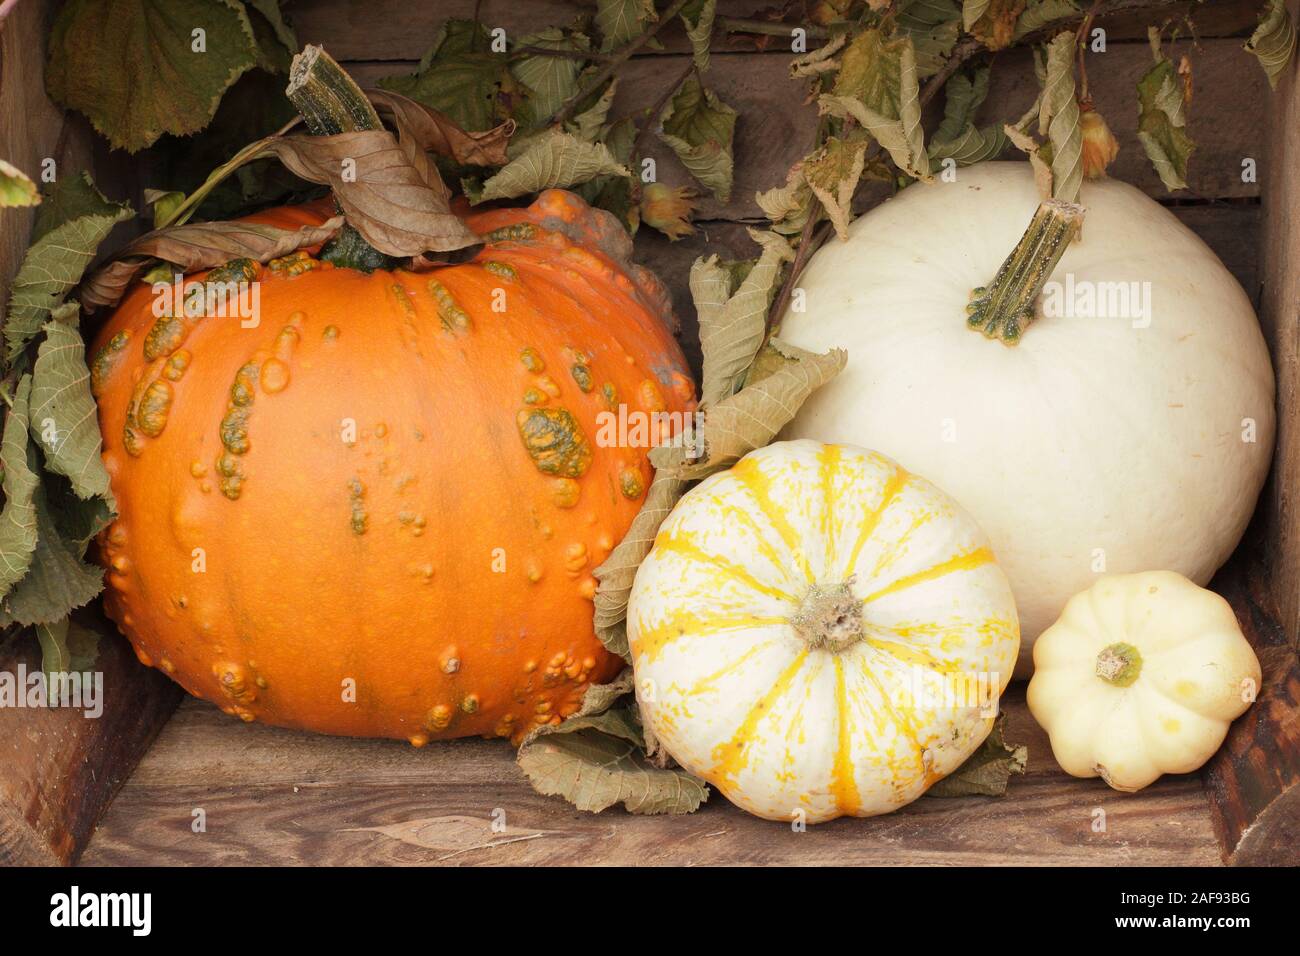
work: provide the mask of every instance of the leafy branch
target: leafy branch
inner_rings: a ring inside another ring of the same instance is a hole
[[[569,97],[551,117],[549,125],[559,125],[571,119],[578,105],[604,87],[620,66],[655,37],[665,25],[679,15],[690,0],[673,0],[673,2],[653,24],[619,50],[591,80]]]

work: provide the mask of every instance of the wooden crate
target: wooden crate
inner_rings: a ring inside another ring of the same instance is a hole
[[[1030,767],[1003,798],[925,799],[887,817],[839,821],[801,833],[745,815],[716,794],[696,815],[674,818],[630,816],[617,809],[590,816],[530,790],[505,743],[466,739],[416,750],[396,742],[328,738],[233,721],[206,703],[182,697],[173,684],[138,665],[122,640],[104,651],[109,709],[100,721],[84,721],[63,711],[0,710],[0,862],[120,864],[291,863],[370,864],[708,863],[1293,864],[1300,862],[1300,543],[1294,491],[1300,476],[1300,183],[1300,76],[1294,63],[1274,93],[1241,45],[1257,14],[1259,3],[1230,0],[1202,5],[1191,132],[1198,145],[1188,193],[1169,199],[1136,142],[1132,86],[1149,64],[1144,27],[1133,15],[1110,18],[1106,68],[1091,76],[1094,97],[1124,146],[1112,173],[1159,198],[1218,253],[1258,305],[1278,374],[1279,434],[1273,473],[1246,541],[1213,586],[1230,598],[1265,667],[1263,697],[1234,727],[1223,749],[1200,774],[1166,778],[1135,796],[1060,771],[1016,684],[1004,698],[1009,738],[1030,745]],[[814,140],[814,114],[787,75],[789,54],[718,37],[709,81],[740,113],[734,198],[704,205],[698,235],[674,244],[645,229],[636,240],[638,256],[668,282],[685,325],[683,345],[698,371],[699,352],[685,279],[692,259],[709,251],[736,258],[757,253],[745,226],[762,218],[752,196],[777,183]],[[417,5],[391,0],[297,0],[288,7],[301,41],[322,43],[363,82],[414,68],[437,24],[446,16],[480,16],[516,35],[571,19],[580,0],[452,0]],[[43,45],[55,3],[21,0],[0,33],[0,153],[26,170],[53,156],[63,171],[90,167],[108,195],[140,202],[141,176],[127,158],[107,152],[80,117],[62,115],[42,93]],[[679,73],[689,52],[682,33],[666,29],[663,49],[641,53],[628,65],[613,114],[650,105],[662,76]],[[989,116],[1019,114],[1035,94],[1028,55],[1001,56],[986,109]],[[27,241],[30,211],[0,211],[0,290],[12,276]],[[0,669],[36,664],[31,642],[0,647]],[[759,0],[720,0],[719,15],[742,17],[765,5]],[[1242,181],[1242,159],[1256,159],[1261,182]],[[659,149],[660,168],[678,169],[675,157]],[[503,810],[507,831],[492,830]],[[194,832],[198,809],[207,825]]]

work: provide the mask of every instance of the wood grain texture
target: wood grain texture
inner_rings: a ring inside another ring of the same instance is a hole
[[[140,665],[124,639],[116,636],[102,639],[95,669],[103,675],[102,714],[91,718],[81,709],[0,707],[0,744],[5,752],[0,763],[0,864],[65,864],[75,861],[117,789],[129,775],[182,696],[180,688],[160,673]],[[0,671],[20,674],[20,665],[29,674],[40,671],[41,656],[33,636],[12,641],[0,654]]]
[[[1285,631],[1270,611],[1268,595],[1269,575],[1252,553],[1253,541],[1244,546],[1210,586],[1230,601],[1245,633],[1260,659],[1263,675],[1258,700],[1233,725],[1223,746],[1204,769],[1212,820],[1226,861],[1236,865],[1300,866],[1300,661]]]
[[[1263,210],[1261,256],[1261,321],[1272,353],[1277,381],[1278,430],[1272,475],[1262,500],[1272,608],[1294,648],[1300,650],[1300,497],[1300,341],[1300,185],[1296,174],[1300,166],[1300,65],[1295,57],[1272,95],[1267,158],[1263,165]],[[1300,15],[1300,3],[1289,3],[1293,19]]]
[[[1119,155],[1107,172],[1113,177],[1132,184],[1157,199],[1215,199],[1259,196],[1259,183],[1242,181],[1242,160],[1252,158],[1262,167],[1265,163],[1267,120],[1270,98],[1267,80],[1257,61],[1245,52],[1239,39],[1204,40],[1196,49],[1183,43],[1165,52],[1176,59],[1185,52],[1192,62],[1195,88],[1194,100],[1188,110],[1187,133],[1197,145],[1188,165],[1188,189],[1171,193],[1162,185],[1137,136],[1138,114],[1136,84],[1154,63],[1146,43],[1110,43],[1106,53],[1090,53],[1087,58],[1090,95],[1120,144]],[[1030,50],[1016,49],[998,57],[992,68],[989,96],[980,112],[981,123],[1022,115],[1037,95]]]
[[[41,187],[42,162],[49,157],[56,161],[56,174],[90,167],[91,137],[84,124],[70,120],[47,98],[43,86],[44,43],[55,4],[40,0],[20,3],[0,26],[0,158],[12,163]],[[7,303],[9,284],[25,253],[36,207],[0,209],[0,303]]]
[[[682,817],[637,817],[615,808],[595,816],[578,812],[558,799],[537,796],[514,766],[511,749],[497,741],[451,741],[416,750],[394,742],[331,739],[232,721],[207,704],[187,699],[114,803],[82,860],[91,865],[161,864],[514,865],[566,864],[685,865],[714,864],[1137,864],[1160,865],[1213,864],[1219,860],[1202,787],[1196,776],[1167,779],[1139,795],[1118,794],[1097,781],[1074,780],[1059,770],[1017,687],[1007,696],[1008,738],[1030,744],[1029,774],[1014,780],[1007,798],[922,799],[896,814],[864,820],[843,819],[802,832],[745,815],[716,793],[699,813]],[[207,832],[193,832],[194,810],[203,809]],[[1105,832],[1093,831],[1100,810],[1104,814]],[[494,813],[507,830],[493,833]]]
[[[440,24],[447,18],[473,19],[476,0],[440,0],[430,3],[412,3],[407,0],[294,0],[284,6],[301,42],[323,44],[338,60],[418,60],[426,52]],[[511,41],[550,26],[567,26],[594,9],[594,0],[481,0],[480,19],[487,27],[504,26]],[[1262,0],[1215,0],[1209,3],[1188,2],[1171,5],[1161,16],[1191,14],[1201,38],[1235,36],[1252,29]],[[1145,40],[1148,17],[1127,13],[1098,20],[1111,40]],[[768,0],[718,0],[718,17],[754,18],[779,5]],[[688,51],[687,37],[677,22],[660,31],[661,49],[647,48],[639,57]],[[732,34],[716,29],[712,48],[719,52],[760,52],[753,35]],[[760,50],[776,54],[788,51],[777,38],[767,38]]]
[[[1198,145],[1189,171],[1189,190],[1170,195],[1160,181],[1137,139],[1136,82],[1152,63],[1146,43],[1112,43],[1105,54],[1093,54],[1090,82],[1095,102],[1122,146],[1111,173],[1156,198],[1201,199],[1249,198],[1259,195],[1259,184],[1241,182],[1242,158],[1263,159],[1268,86],[1261,69],[1242,49],[1239,40],[1205,40],[1193,54],[1199,91],[1189,118],[1189,132]],[[725,204],[706,194],[699,205],[698,218],[709,220],[757,220],[763,217],[754,194],[784,183],[789,168],[812,148],[817,124],[817,106],[807,101],[806,83],[788,78],[790,55],[715,54],[706,80],[723,101],[738,111],[734,153],[738,157],[731,196]],[[1016,119],[1029,107],[1037,93],[1029,50],[1015,50],[1001,56],[994,62],[989,96],[980,112],[981,123]],[[636,57],[620,70],[620,84],[610,115],[614,118],[633,115],[650,108],[686,63],[683,56]],[[690,185],[693,181],[670,149],[652,136],[647,153],[656,160],[658,180],[673,185]],[[375,85],[380,78],[414,71],[416,63],[387,61],[344,64],[363,86]],[[1006,159],[1019,156],[1009,149]]]
[[[105,711],[99,719],[87,719],[75,710],[0,709],[0,743],[6,752],[0,762],[0,863],[68,863],[79,853],[102,812],[179,699],[179,691],[166,678],[139,665],[124,639],[106,640],[99,666],[105,676]],[[45,0],[27,0],[16,7],[0,28],[0,154],[41,184],[42,161],[52,157],[56,176],[72,175],[84,169],[95,169],[95,145],[87,124],[80,117],[67,117],[46,97],[43,86],[45,38],[55,5]],[[35,209],[0,209],[0,303],[8,301],[8,288],[26,250]],[[0,670],[15,671],[19,663],[39,671],[40,655],[31,636],[0,650]]]

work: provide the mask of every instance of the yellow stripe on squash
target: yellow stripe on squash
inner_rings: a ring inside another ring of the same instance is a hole
[[[628,633],[645,719],[679,764],[716,785],[731,801],[765,818],[817,822],[846,814],[864,816],[888,812],[918,797],[933,782],[953,770],[984,741],[992,722],[981,699],[953,709],[947,699],[929,700],[914,678],[1006,687],[1020,643],[1011,590],[980,529],[944,492],[879,455],[856,448],[800,441],[778,443],[745,456],[734,468],[691,491],[678,503],[637,574],[629,604]],[[782,546],[764,549],[769,527]],[[847,566],[837,549],[852,541]]]

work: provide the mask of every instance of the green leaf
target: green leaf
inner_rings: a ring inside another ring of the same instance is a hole
[[[71,671],[71,653],[68,646],[69,619],[65,617],[57,621],[46,624],[37,624],[35,629],[42,654],[42,669],[47,677]]]
[[[944,85],[945,105],[944,118],[936,130],[932,141],[936,142],[953,140],[974,124],[977,113],[987,96],[991,70],[987,66],[976,69],[970,77],[958,72]]]
[[[576,714],[556,726],[547,725],[533,732],[520,747],[516,760],[537,792],[561,796],[582,811],[599,812],[619,802],[633,814],[679,814],[692,812],[708,799],[707,784],[681,769],[660,767],[645,755],[646,741],[630,703],[593,715]]]
[[[66,293],[79,282],[86,267],[94,257],[99,245],[114,225],[131,217],[134,213],[129,206],[108,201],[96,190],[88,175],[82,174],[61,179],[47,199],[39,208],[33,230],[33,239],[12,286],[5,332],[9,362],[13,361],[37,333]]]
[[[806,181],[828,215],[839,239],[846,239],[853,197],[864,170],[868,141],[860,136],[830,136],[821,148],[805,160],[803,170]]]
[[[41,342],[32,375],[30,429],[44,451],[47,470],[66,476],[78,497],[111,499],[109,476],[100,456],[102,441],[85,356],[85,345],[75,327],[57,319],[45,324],[46,338]]]
[[[247,72],[227,91],[211,123],[195,136],[165,139],[153,152],[158,163],[150,169],[148,183],[163,191],[193,192],[216,170],[249,144],[271,134],[297,115],[284,93],[285,80],[259,69]],[[192,215],[192,220],[226,221],[268,206],[290,203],[325,194],[321,188],[298,178],[273,159],[263,159],[243,166],[209,192]]]
[[[41,202],[41,197],[33,181],[20,170],[4,160],[0,160],[0,208],[9,208],[35,206]]]
[[[1045,133],[1052,148],[1051,166],[1054,198],[1077,203],[1083,178],[1082,135],[1074,76],[1076,46],[1074,32],[1059,33],[1047,46],[1046,75],[1040,112],[1039,133]]]
[[[81,614],[80,616],[92,621],[96,626],[88,626],[74,617],[70,618],[67,639],[67,646],[69,653],[69,670],[73,672],[82,672],[93,670],[98,659],[100,638],[105,635],[116,635],[116,627],[99,614]]]
[[[1072,0],[1030,0],[1016,22],[1014,40],[1018,40],[1030,33],[1040,29],[1059,19],[1079,16],[1084,11]]]
[[[160,223],[169,222],[172,216],[184,202],[187,195],[181,191],[169,191],[150,189],[145,189],[143,195],[144,204],[148,207],[155,228],[159,228]]]
[[[794,257],[788,241],[776,233],[749,229],[749,236],[763,248],[759,259],[736,289],[732,284],[732,273],[718,265],[718,256],[697,259],[691,268],[690,287],[699,318],[700,339],[703,353],[703,384],[700,407],[710,408],[734,393],[765,338],[767,312],[785,263]]]
[[[1004,796],[1011,776],[1025,773],[1029,752],[1025,745],[1006,745],[1003,736],[1005,716],[1000,716],[982,745],[953,773],[937,782],[926,791],[926,796],[945,798],[972,796]]]
[[[440,28],[430,49],[422,60],[418,72],[412,75],[387,77],[379,81],[379,86],[406,96],[447,115],[464,130],[474,132],[489,130],[524,109],[524,92],[509,68],[507,58],[491,52],[488,34],[480,24],[465,20],[448,20]]]
[[[702,478],[729,467],[751,451],[769,444],[780,430],[792,419],[809,395],[834,377],[846,364],[848,354],[838,348],[818,355],[770,338],[764,348],[768,361],[762,362],[763,378],[754,377],[738,392],[725,398],[707,410],[703,432],[705,453],[702,459],[684,460],[662,468],[671,476],[691,480]]]
[[[155,142],[164,132],[184,136],[202,129],[211,120],[223,93],[239,76],[257,63],[258,48],[251,21],[243,4],[229,0],[69,0],[60,11],[51,31],[45,89],[59,105],[84,113],[113,146],[135,152]]]
[[[565,188],[606,175],[630,177],[628,170],[616,161],[604,144],[585,142],[568,133],[555,130],[536,136],[523,152],[484,183],[482,193],[471,198],[474,203],[497,199],[512,198],[541,191],[548,188]]]
[[[520,118],[526,127],[544,124],[578,89],[578,79],[584,62],[575,58],[535,55],[518,60],[510,67],[514,77],[531,92]],[[553,27],[521,39],[520,45],[561,51],[584,52],[590,50],[590,40],[580,33],[568,34],[558,27]]]
[[[102,570],[83,561],[84,547],[63,538],[45,490],[38,486],[33,498],[35,508],[37,541],[28,572],[13,588],[0,604],[0,625],[19,624],[25,626],[56,621],[66,616],[72,609],[83,606],[93,599],[102,589]],[[28,447],[28,468],[36,474],[40,471],[39,454],[32,445]]]
[[[255,38],[258,61],[257,65],[269,73],[288,74],[292,57],[301,47],[292,28],[286,23],[281,12],[279,0],[244,0]]]
[[[1172,62],[1161,53],[1158,29],[1153,27],[1148,31],[1155,64],[1138,82],[1139,108],[1138,137],[1166,189],[1173,190],[1187,188],[1186,178],[1189,160],[1196,146],[1186,134],[1186,103],[1184,87]]]
[[[98,658],[100,632],[66,616],[54,622],[37,624],[35,629],[42,652],[42,669],[48,678],[74,673],[83,673],[93,669]],[[55,696],[65,685],[60,681],[51,681],[49,685],[51,697],[50,702],[56,705],[60,702]]]
[[[602,38],[601,51],[607,52],[623,45],[643,33],[649,23],[657,19],[654,0],[597,0],[595,19],[596,27]]]
[[[900,169],[917,179],[930,180],[929,161],[925,151],[915,54],[910,37],[887,39],[880,29],[870,29],[863,32],[846,47],[832,93],[821,95],[819,102],[822,112],[844,119],[852,119],[868,131],[887,152]]]
[[[1007,144],[1006,134],[996,124],[979,130],[974,123],[977,112],[987,95],[990,71],[987,67],[981,67],[970,76],[956,74],[945,85],[945,116],[930,143],[928,151],[933,170],[940,168],[943,159],[952,158],[962,167],[993,158],[1000,154]]]
[[[1271,88],[1276,89],[1278,80],[1290,61],[1296,45],[1296,30],[1292,22],[1284,0],[1269,0],[1260,15],[1258,26],[1245,46],[1246,50],[1256,57],[1265,71]]]
[[[918,76],[925,78],[937,73],[943,66],[956,44],[962,20],[962,11],[954,0],[904,0],[898,5],[899,11],[897,21],[898,33],[911,39],[914,47]]]
[[[630,177],[619,174],[612,174],[598,177],[578,187],[577,191],[594,206],[612,212],[633,236],[639,227],[640,219],[639,202],[634,194],[633,181]],[[617,162],[625,168],[630,161],[631,152],[637,133],[635,122],[628,116],[602,129],[603,141]]]
[[[575,116],[573,120],[566,125],[566,131],[587,142],[595,142],[604,137],[616,159],[621,163],[627,163],[630,153],[631,139],[628,139],[626,152],[622,154],[609,143],[608,134],[613,132],[612,126],[608,131],[604,126],[617,89],[617,78],[613,78],[591,107]]]
[[[25,374],[19,381],[12,405],[7,414],[0,446],[0,462],[3,466],[4,505],[0,517],[0,597],[4,596],[27,573],[37,541],[36,515],[33,497],[39,483],[38,475],[28,465],[28,447],[29,399],[31,388],[31,377]]]
[[[65,477],[47,470],[40,477],[47,503],[61,539],[67,542],[78,554],[85,555],[90,542],[99,532],[109,525],[116,516],[113,499],[109,497],[79,498]]]
[[[722,202],[729,202],[733,173],[733,142],[737,113],[703,85],[697,71],[692,71],[672,98],[664,115],[659,136],[672,149],[689,172]]]
[[[686,30],[687,37],[691,44],[695,68],[702,73],[708,69],[710,64],[710,46],[715,21],[717,0],[694,0],[682,9],[680,15]]]

